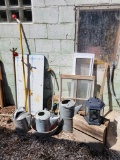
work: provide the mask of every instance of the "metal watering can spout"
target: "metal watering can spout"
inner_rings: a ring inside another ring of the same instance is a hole
[[[59,117],[50,117],[50,124],[51,126],[58,123],[59,119]]]
[[[74,110],[74,114],[75,116],[78,112],[83,106],[82,104],[78,106],[75,106]]]

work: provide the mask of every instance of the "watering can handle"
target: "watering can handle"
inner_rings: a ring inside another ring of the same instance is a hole
[[[17,119],[17,120],[21,120],[25,118],[29,115],[31,115],[31,114],[24,112],[26,113],[22,113]]]

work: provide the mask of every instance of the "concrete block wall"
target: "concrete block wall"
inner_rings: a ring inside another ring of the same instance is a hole
[[[89,6],[104,5],[120,5],[120,1],[118,0],[90,0],[92,1],[86,0],[32,0],[32,9],[33,23],[26,24],[28,23],[23,24],[24,29],[26,34],[31,52],[31,53],[36,54],[41,54],[45,55],[46,59],[48,60],[49,66],[49,67],[53,69],[56,74],[57,78],[59,77],[59,73],[64,73],[71,74],[72,72],[73,54],[75,50],[75,9],[78,6],[86,6],[91,5]],[[11,24],[9,23],[7,24],[0,24],[0,57],[5,67],[6,76],[7,78],[8,84],[14,97],[15,97],[13,89],[14,83],[14,77],[11,77],[12,73],[11,68],[9,71],[10,65],[12,69],[13,64],[10,49],[13,48],[17,48],[17,51],[20,52],[19,39],[19,33],[18,28],[16,23]],[[24,48],[24,52],[26,53],[28,52],[24,41],[23,40]],[[106,98],[108,94],[105,90],[105,101],[107,104],[107,98]],[[118,75],[120,74],[120,67],[116,71]],[[47,94],[48,89],[47,85],[45,90]],[[55,91],[57,94],[57,87],[55,87]],[[117,80],[118,82],[119,77],[120,76],[115,77],[118,78]],[[114,104],[114,106],[118,107],[118,105]],[[118,94],[120,94],[118,90]]]

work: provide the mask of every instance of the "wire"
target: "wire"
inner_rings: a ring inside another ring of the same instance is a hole
[[[113,79],[114,71],[117,65],[117,62],[116,65],[113,61],[112,66],[110,73],[110,79],[109,83],[110,89],[112,95],[116,100],[120,100],[120,98],[116,97],[116,96],[113,90]]]

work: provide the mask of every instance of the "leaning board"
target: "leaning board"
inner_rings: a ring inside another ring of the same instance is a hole
[[[25,55],[24,57],[24,61],[26,82],[27,89],[28,91],[27,102],[29,110],[33,115],[38,111],[42,109],[43,109],[43,88],[44,70],[44,56],[42,55]],[[22,58],[20,54],[19,56],[15,58],[16,75],[16,79],[17,95],[17,108],[24,107],[25,107],[25,93],[23,77],[23,71],[21,58]]]

